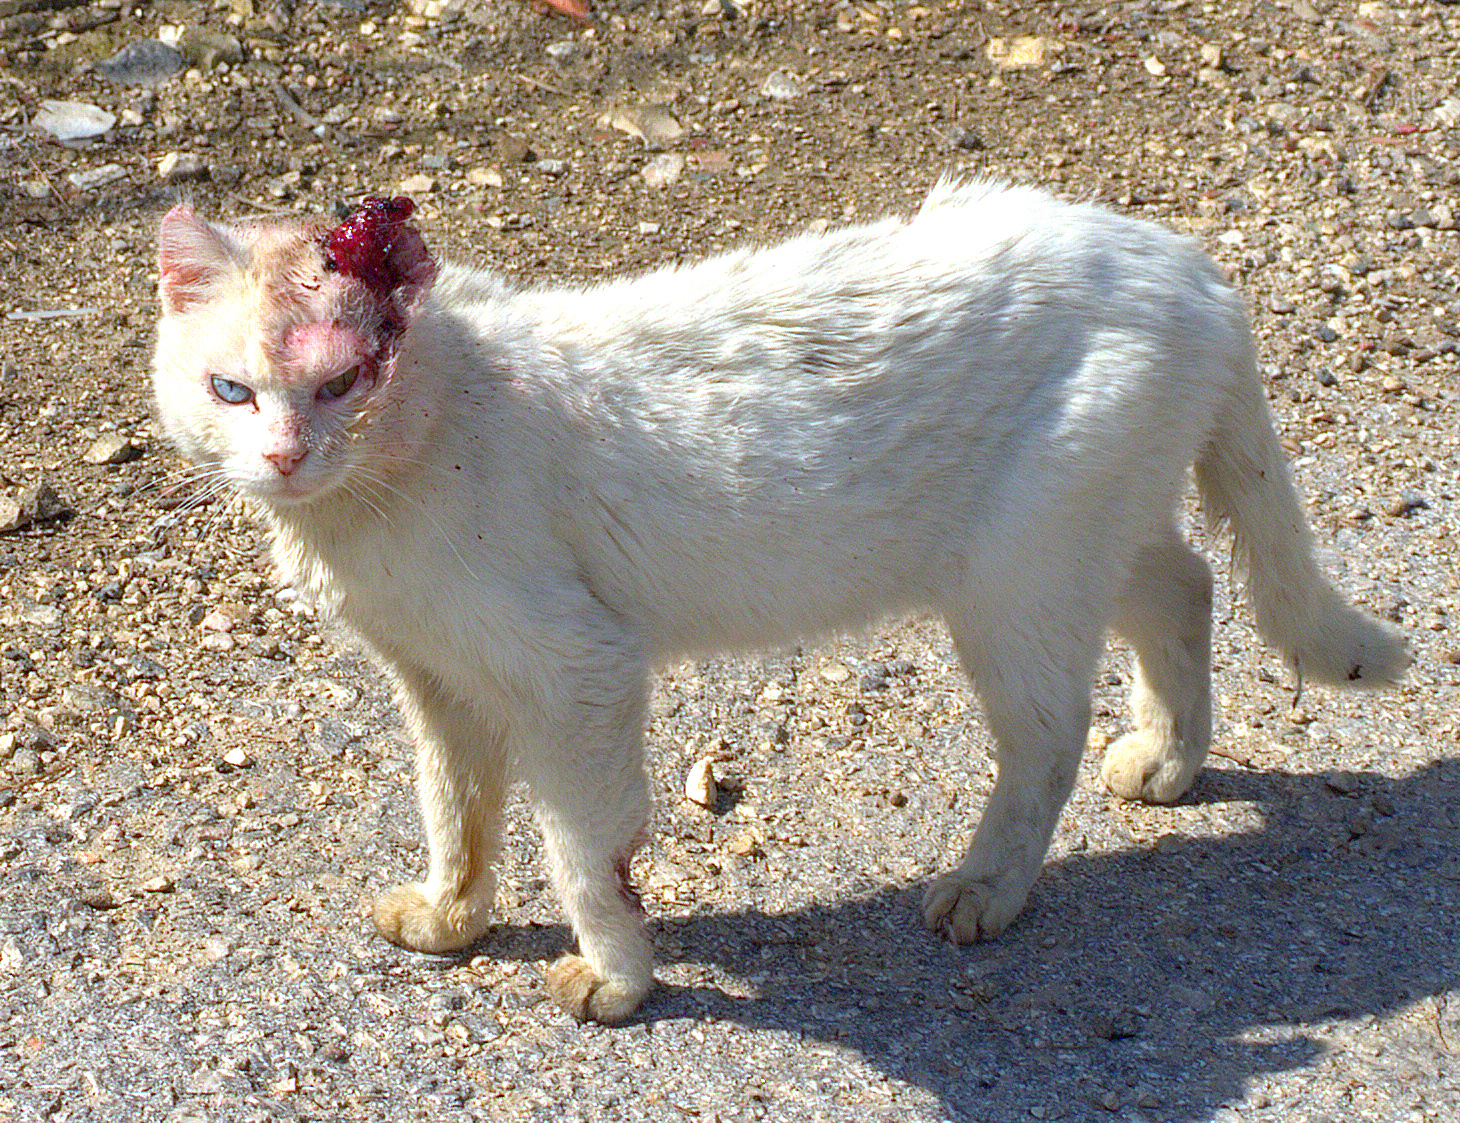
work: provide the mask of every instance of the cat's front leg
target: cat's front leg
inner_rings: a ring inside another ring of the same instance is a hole
[[[538,730],[524,734],[520,768],[530,790],[544,837],[553,881],[578,940],[580,954],[561,957],[548,971],[549,988],[557,1002],[577,1018],[616,1024],[630,1016],[653,985],[652,950],[645,928],[643,909],[629,877],[632,854],[646,841],[650,797],[642,750],[648,689],[647,671],[636,656],[610,642],[582,655],[566,670],[564,696],[556,713],[548,714]]]
[[[396,886],[377,899],[373,915],[378,932],[393,943],[416,950],[440,953],[469,946],[485,933],[491,922],[496,893],[495,863],[500,842],[507,767],[506,734],[500,725],[486,719],[423,671],[395,666],[399,700],[415,738],[417,750],[417,786],[430,848],[430,871],[427,881]]]

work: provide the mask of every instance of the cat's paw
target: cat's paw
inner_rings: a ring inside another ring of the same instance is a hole
[[[614,1024],[624,1021],[635,1011],[652,984],[652,977],[642,982],[626,980],[605,980],[582,956],[565,955],[550,966],[547,972],[548,987],[552,996],[564,1010],[579,1020],[592,1020],[605,1024]]]
[[[1182,759],[1175,746],[1142,729],[1118,738],[1106,750],[1101,768],[1102,780],[1110,791],[1124,799],[1163,804],[1174,802],[1189,789],[1199,767]]]
[[[959,869],[936,878],[926,891],[923,904],[926,925],[931,930],[945,933],[954,943],[962,945],[993,938],[1003,932],[1022,909],[1027,898],[1027,890],[1020,892],[999,885],[1000,878],[976,878]]]
[[[444,908],[438,908],[430,902],[421,883],[397,885],[378,898],[375,904],[373,918],[378,933],[394,944],[414,950],[437,953],[461,949],[475,942],[490,926],[490,906],[474,906],[468,901],[457,901]]]

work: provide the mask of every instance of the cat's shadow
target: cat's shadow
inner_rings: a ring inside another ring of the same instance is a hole
[[[1415,1031],[1416,1019],[1393,1019],[1383,1032],[1418,1033],[1398,1051],[1455,1049],[1460,1041],[1460,1011],[1441,997],[1460,980],[1460,941],[1454,921],[1460,894],[1453,872],[1460,834],[1445,808],[1460,802],[1460,760],[1442,760],[1396,781],[1371,773],[1311,774],[1207,770],[1189,798],[1197,802],[1260,801],[1266,820],[1256,831],[1205,838],[1166,838],[1160,847],[1070,857],[1048,864],[1021,919],[993,943],[958,949],[922,929],[919,885],[893,886],[873,894],[775,915],[756,909],[655,919],[661,981],[635,1019],[659,1034],[715,1019],[856,1053],[895,1090],[899,1082],[923,1088],[955,1119],[988,1119],[992,1100],[1073,1118],[1109,1119],[1112,1102],[1168,1120],[1205,1120],[1223,1103],[1240,1101],[1254,1081],[1310,1063],[1331,1046],[1319,1039],[1345,1019],[1386,1019],[1413,1003],[1434,1003],[1433,1029]],[[570,946],[566,926],[504,926],[473,953],[540,962]]]

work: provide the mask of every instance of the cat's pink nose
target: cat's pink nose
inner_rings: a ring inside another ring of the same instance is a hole
[[[281,475],[290,476],[307,453],[307,449],[284,449],[263,454],[276,468]]]

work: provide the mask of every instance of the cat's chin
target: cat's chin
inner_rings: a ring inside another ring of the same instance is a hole
[[[306,481],[295,481],[291,479],[265,481],[252,480],[235,482],[235,489],[244,499],[263,508],[279,511],[293,511],[302,510],[340,495],[344,490],[341,481],[337,479]]]

